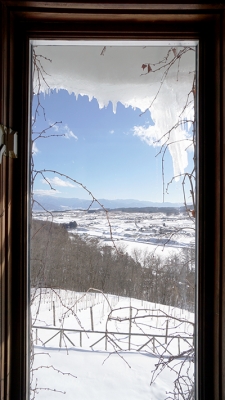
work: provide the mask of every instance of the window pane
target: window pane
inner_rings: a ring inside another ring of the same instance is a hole
[[[31,271],[31,399],[67,398],[86,399],[194,399],[195,258],[196,96],[196,43],[155,43],[145,42],[66,43],[62,45],[39,42],[33,43],[32,156],[31,194],[32,198],[31,247],[30,267]]]

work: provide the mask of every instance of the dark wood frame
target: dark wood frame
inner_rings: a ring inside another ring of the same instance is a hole
[[[83,2],[25,1],[0,1],[1,26],[0,85],[0,123],[17,130],[19,134],[19,159],[5,158],[0,168],[1,178],[0,190],[1,298],[1,400],[27,400],[28,373],[27,368],[27,320],[27,204],[28,172],[27,168],[28,150],[28,124],[29,50],[28,39],[33,38],[74,39],[78,38],[131,39],[196,39],[200,40],[199,51],[199,114],[198,223],[198,259],[199,269],[197,281],[198,305],[197,313],[198,329],[196,342],[197,348],[197,371],[196,400],[225,399],[225,262],[225,215],[224,210],[225,182],[224,178],[225,164],[225,115],[224,111],[225,77],[225,7],[218,2],[213,5],[187,1],[183,4],[177,4],[168,0],[158,4],[143,0],[141,4],[117,1],[93,3]]]

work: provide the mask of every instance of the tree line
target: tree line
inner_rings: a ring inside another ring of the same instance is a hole
[[[31,287],[52,287],[76,291],[85,292],[90,288],[98,289],[106,293],[122,296],[131,297],[157,303],[169,305],[194,311],[194,290],[195,284],[194,249],[183,249],[181,253],[162,258],[153,253],[134,250],[132,257],[122,248],[115,249],[114,247],[102,245],[98,239],[88,238],[83,238],[76,234],[70,234],[64,226],[48,221],[32,220],[31,237],[31,254],[30,259]]]

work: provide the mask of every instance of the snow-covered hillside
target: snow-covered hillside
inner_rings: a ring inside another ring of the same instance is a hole
[[[135,400],[140,399],[165,400],[168,394],[174,391],[174,382],[178,377],[178,370],[185,379],[180,380],[184,391],[191,390],[190,385],[193,378],[193,329],[194,315],[187,311],[163,305],[94,292],[84,293],[50,289],[32,290],[32,316],[34,347],[34,363],[32,367],[32,394],[39,400],[53,399],[80,400],[96,399],[101,400]],[[169,366],[162,363],[170,360]]]

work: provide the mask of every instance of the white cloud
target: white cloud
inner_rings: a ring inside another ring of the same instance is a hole
[[[155,147],[162,147],[163,151],[162,152],[163,155],[164,150],[168,151],[171,155],[173,163],[174,176],[176,176],[175,181],[179,181],[179,175],[184,173],[185,168],[188,166],[188,162],[187,149],[191,142],[190,143],[191,136],[188,136],[188,133],[180,126],[173,130],[169,133],[163,136],[162,132],[168,132],[168,128],[166,131],[166,126],[163,126],[163,123],[157,123],[157,125],[151,126],[135,126],[133,131],[135,136],[138,136],[141,140],[146,142],[149,145]],[[164,121],[162,113],[161,117],[161,121]]]
[[[39,151],[37,147],[35,140],[32,144],[32,154],[35,155],[36,155]]]
[[[59,125],[51,123],[50,122],[50,127],[52,124],[52,128],[57,132],[59,131]]]
[[[51,178],[46,177],[46,181],[44,178],[42,181],[42,183],[48,184],[48,181],[54,188],[54,186],[67,187],[76,187],[75,185],[70,182],[62,180],[62,179],[56,176],[57,177]]]
[[[69,125],[65,125],[62,130],[65,138],[67,139],[74,138],[76,140],[78,140],[78,138],[72,131],[68,126]]]
[[[63,125],[58,125],[50,122],[50,124],[55,131],[56,132],[60,135],[65,135],[63,136],[67,139],[74,138],[76,140],[78,140],[78,138],[69,127],[67,124]]]
[[[111,129],[110,134],[114,134],[114,130],[112,130]]]
[[[134,126],[133,131],[134,136],[138,136],[141,140],[146,142],[149,145],[154,147],[161,146],[161,142],[156,142],[159,138],[157,137],[156,132],[153,128],[152,130],[152,126]]]
[[[49,189],[48,190],[40,189],[36,189],[38,190],[34,190],[34,195],[45,196],[54,196],[60,193],[61,193],[61,192],[57,190],[53,190]]]

